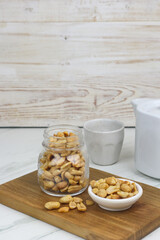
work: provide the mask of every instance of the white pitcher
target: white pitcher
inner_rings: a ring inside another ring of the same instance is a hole
[[[137,170],[147,175],[155,178],[160,179],[160,99],[138,98],[140,99],[136,99],[132,100],[132,105],[133,105],[136,118],[136,126],[135,147],[135,161]]]

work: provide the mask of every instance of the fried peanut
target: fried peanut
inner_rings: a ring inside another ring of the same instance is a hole
[[[69,202],[69,207],[70,209],[74,209],[77,208],[77,204],[73,201]]]
[[[57,138],[51,136],[49,139],[50,139],[50,142],[56,142],[57,140]]]
[[[136,184],[134,183],[132,183],[133,187],[132,191],[137,191]]]
[[[47,158],[48,155],[51,154],[51,151],[46,151],[45,153],[44,151],[43,157]]]
[[[78,171],[82,171],[84,174],[85,168],[86,167],[82,167],[78,169],[80,170]]]
[[[75,203],[79,203],[83,201],[83,199],[79,197],[73,197],[73,200]]]
[[[71,133],[70,131],[69,136],[76,136],[76,134],[72,132]]]
[[[75,170],[75,167],[72,167],[72,165],[68,171],[69,173],[73,170]]]
[[[53,171],[52,172],[53,177],[54,177],[60,174],[62,172],[60,171],[62,170],[56,169]]]
[[[126,184],[130,185],[130,182],[126,180],[126,181],[121,182],[124,184]]]
[[[44,180],[43,182],[45,190],[46,189],[48,189],[53,188],[54,184],[54,183],[55,182],[51,181]]]
[[[96,181],[94,184],[94,188],[99,188],[97,187],[101,184]]]
[[[118,180],[115,186],[119,189],[120,189],[121,184],[122,183]]]
[[[69,143],[76,142],[77,141],[78,143],[78,137],[76,135],[72,135],[72,136],[67,137],[67,142]]]
[[[105,183],[105,179],[100,179],[96,182],[98,182],[98,184]]]
[[[88,200],[87,198],[86,203],[87,204],[85,205],[90,206],[94,205],[94,202],[92,200]]]
[[[43,165],[46,161],[46,158],[42,157],[40,160],[40,161]]]
[[[73,199],[71,195],[67,195],[59,199],[59,202],[62,203],[68,203],[73,200]]]
[[[79,182],[72,180],[74,179],[69,179],[69,184],[71,185],[75,185]]]
[[[57,184],[58,189],[63,189],[68,185],[67,181],[63,181],[58,183]]]
[[[82,161],[77,162],[79,163],[74,164],[75,168],[80,168],[85,166],[85,163]]]
[[[61,149],[65,149],[65,143],[62,143],[64,142],[60,140],[58,141],[57,142],[55,147]]]
[[[61,174],[61,179],[64,180],[65,180],[65,171],[62,171]]]
[[[69,207],[62,207],[58,209],[59,214],[60,213],[64,213],[69,212]]]
[[[78,191],[82,189],[82,186],[80,185],[76,185],[74,186],[70,186],[68,187],[68,191],[69,193],[73,193]]]
[[[60,188],[60,192],[63,192],[61,193],[66,192],[67,192],[68,186],[68,184],[65,188],[61,189]]]
[[[71,152],[70,151],[66,151],[63,153],[61,153],[61,157],[65,157],[69,155],[70,155]]]
[[[57,153],[55,153],[53,154],[55,159],[59,160],[60,159],[60,155]]]
[[[136,195],[137,193],[138,195],[138,191],[135,191],[131,193],[128,193],[128,197],[131,197]]]
[[[63,170],[67,171],[71,166],[71,162],[68,162],[66,163],[61,166],[61,170],[62,170],[65,171]]]
[[[41,166],[41,169],[46,170],[49,168],[49,164],[50,163],[46,162]]]
[[[70,155],[73,155],[79,153],[77,154],[81,154],[77,151],[72,150]]]
[[[70,134],[66,131],[63,132],[63,133],[65,137],[68,137],[69,135]]]
[[[129,193],[128,192],[118,191],[117,193],[120,197],[125,198],[127,198]]]
[[[105,198],[110,199],[112,198],[111,195],[109,195]]]
[[[134,187],[131,183],[130,185],[131,191],[134,191]]]
[[[58,169],[57,168],[56,166],[52,166],[49,171],[52,175],[54,171]]]
[[[51,143],[53,142],[49,143],[49,147],[52,148],[56,147],[55,146],[55,143]]]
[[[58,183],[62,181],[60,180],[62,180],[60,176],[55,176],[54,179],[55,182]]]
[[[55,134],[55,136],[60,137],[64,137],[64,133],[62,132],[57,132],[57,134]]]
[[[52,189],[52,191],[57,192],[60,190],[58,188],[56,184]]]
[[[81,176],[74,176],[74,180],[76,181],[80,181],[81,180]]]
[[[88,179],[86,178],[84,179],[79,181],[79,183],[83,186],[81,187],[86,187],[86,186],[88,183]]]
[[[87,209],[85,205],[81,202],[82,203],[78,203],[77,206],[78,211],[80,211],[85,212]]]
[[[111,194],[110,197],[111,195],[111,199],[120,199],[120,196],[117,194]]]
[[[65,146],[66,141],[67,143],[66,139],[59,139],[61,140],[57,140],[56,144],[55,142],[56,147],[63,146],[64,145]]]
[[[51,201],[46,203],[45,204],[45,208],[49,210],[56,209],[58,209],[60,207],[60,203],[58,202]]]
[[[53,179],[53,175],[48,171],[44,171],[42,175],[42,179],[54,180]]]
[[[98,188],[93,188],[92,191],[94,194],[97,194],[98,190],[99,192]]]
[[[125,192],[131,192],[132,189],[131,188],[129,185],[124,183],[123,185],[122,183],[120,189]]]
[[[77,142],[75,141],[71,142],[70,142],[66,144],[66,147],[69,148],[76,148],[74,147],[78,146],[79,142],[78,144],[78,140]]]
[[[53,158],[53,154],[52,153],[48,153],[47,158],[48,162],[49,161]]]
[[[68,162],[69,160],[73,165],[78,163],[80,161],[80,157],[79,154],[75,154],[73,155],[69,155],[67,158]]]
[[[93,189],[95,186],[96,181],[95,180],[92,180],[91,182],[90,180],[90,184]]]
[[[135,195],[132,193],[128,193],[128,197],[131,197]]]
[[[138,191],[134,191],[133,194],[134,195],[138,194]]]
[[[105,198],[107,195],[107,193],[105,189],[101,189],[99,190],[98,190],[97,194],[100,198],[101,197]]]
[[[98,185],[98,189],[105,189],[105,190],[109,187],[107,183],[101,183]]]
[[[107,191],[107,194],[111,194],[116,192],[120,190],[115,186],[109,186],[106,191]]]
[[[62,166],[60,165],[64,164],[65,160],[65,157],[61,157],[57,162],[57,166]]]
[[[57,164],[55,159],[52,159],[48,164],[49,167],[57,166],[55,165]]]
[[[118,180],[114,177],[109,177],[105,179],[106,183],[110,185],[116,185],[117,181]]]
[[[78,170],[74,169],[71,169],[70,174],[73,175],[82,175],[83,173],[83,171]]]
[[[73,179],[75,177],[68,172],[65,172],[65,176],[69,181],[69,179]]]

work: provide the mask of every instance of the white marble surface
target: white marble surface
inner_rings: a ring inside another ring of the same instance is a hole
[[[0,185],[8,181],[37,169],[37,161],[38,155],[42,148],[41,144],[43,137],[44,128],[0,128],[0,148],[1,154],[0,161],[1,165],[0,172]],[[62,230],[19,212],[9,208],[0,204],[0,240],[7,240],[11,239],[22,240],[45,240],[55,240],[59,239],[68,240],[74,240],[83,239],[71,234],[66,232]],[[160,188],[160,180],[154,179],[144,175],[139,172],[135,169],[134,160],[134,139],[135,129],[125,129],[125,138],[121,155],[119,162],[111,166],[105,166],[105,167],[96,165],[90,162],[91,167],[95,168],[125,177],[141,182]],[[160,240],[160,227],[142,239],[145,240]]]

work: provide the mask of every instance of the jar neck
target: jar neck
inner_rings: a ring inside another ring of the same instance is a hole
[[[78,149],[83,146],[84,142],[81,128],[71,125],[62,124],[60,125],[53,125],[49,127],[45,130],[43,135],[44,137],[43,143],[42,144],[45,148],[54,150],[58,151],[56,150],[74,150]],[[64,135],[65,136],[59,136],[60,134],[58,133],[64,133],[64,132],[68,133],[68,136]],[[66,141],[66,145],[65,143]]]

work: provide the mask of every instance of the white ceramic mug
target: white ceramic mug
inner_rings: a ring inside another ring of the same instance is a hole
[[[87,148],[89,157],[95,164],[102,165],[110,165],[116,163],[119,159],[120,154],[122,147],[124,136],[124,124],[121,122],[115,120],[105,119],[94,119],[88,121],[84,123],[84,134]]]

